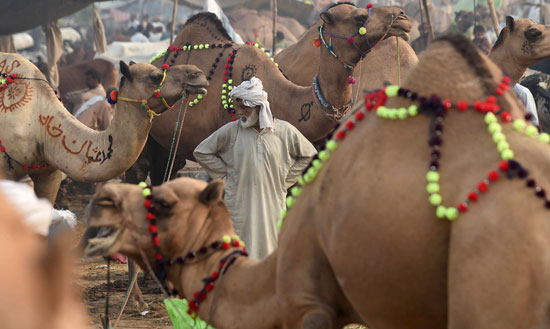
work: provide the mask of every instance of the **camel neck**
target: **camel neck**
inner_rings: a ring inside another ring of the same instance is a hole
[[[524,64],[520,63],[509,53],[505,47],[501,46],[492,51],[489,55],[489,58],[503,70],[511,76],[513,83],[518,83],[521,78],[527,69],[529,65]]]

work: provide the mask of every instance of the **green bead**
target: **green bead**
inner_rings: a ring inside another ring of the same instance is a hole
[[[232,84],[233,82],[232,78],[231,80],[230,78],[228,81],[229,84]]]
[[[228,86],[227,88],[228,90],[232,90],[233,87],[232,86]]]
[[[318,156],[320,160],[324,162],[328,161],[328,160],[330,157],[330,152],[326,151],[327,150],[323,150],[319,152]]]
[[[416,116],[418,113],[418,109],[417,105],[410,105],[408,109],[408,112],[410,116]]]
[[[222,94],[227,94],[227,90],[223,89],[222,92]]]
[[[282,219],[278,221],[277,224],[278,229],[281,230],[283,225],[283,221]]]
[[[386,95],[389,97],[393,97],[397,96],[398,90],[401,88],[397,85],[389,85],[391,86],[387,86],[385,92],[386,90]]]
[[[202,94],[198,94],[197,97],[199,100],[203,98],[203,95]]]
[[[137,185],[142,188],[146,188],[147,187],[147,183],[142,181],[143,182],[141,182]]]
[[[280,213],[282,219],[286,218],[286,217],[288,213],[287,209],[282,209]]]
[[[445,218],[446,214],[446,207],[441,205],[436,208],[436,217],[441,219]]]
[[[205,49],[209,49],[210,45],[209,44],[205,44],[204,47]]]
[[[316,169],[321,169],[323,165],[323,164],[319,159],[315,159],[312,163],[313,167],[318,168]]]
[[[514,129],[521,132],[525,129],[526,125],[526,122],[524,120],[520,119],[516,119],[513,123],[513,125]]]
[[[485,118],[484,119],[486,124],[496,123],[498,121],[496,116],[491,112],[488,112],[485,116]]]
[[[403,120],[407,118],[408,114],[407,109],[403,108],[401,108],[399,109],[397,114],[399,119]]]
[[[498,143],[497,148],[499,152],[503,152],[505,150],[509,149],[509,145],[508,142],[504,141],[502,141]]]
[[[292,196],[297,197],[301,195],[302,191],[302,189],[296,186],[292,188],[291,191]]]
[[[147,197],[151,195],[151,189],[149,188],[144,188],[142,191],[142,195],[145,197]]]
[[[223,83],[225,84],[222,84],[222,88],[227,88],[227,84]]]
[[[458,209],[454,207],[450,207],[446,209],[445,215],[448,220],[452,221],[457,219],[459,214]]]
[[[326,144],[326,148],[331,151],[333,152],[334,151],[338,148],[338,144],[337,142],[333,140],[329,140]]]
[[[288,208],[291,208],[294,204],[296,200],[294,197],[290,196],[286,198],[286,204]]]
[[[318,173],[319,172],[317,168],[313,167],[310,167],[307,172],[313,179],[315,179]]]
[[[262,47],[259,49],[265,52],[265,47]]]
[[[388,112],[388,117],[393,120],[397,119],[398,115],[398,110],[394,109],[389,109]]]
[[[549,144],[550,142],[550,135],[547,133],[544,132],[540,134],[538,138],[540,142],[547,144]]]
[[[227,96],[226,95],[222,95],[221,98],[222,99],[227,99]]]
[[[308,184],[312,182],[313,180],[313,179],[309,173],[305,173],[303,177],[306,184]]]
[[[196,99],[192,102],[195,104],[196,104],[200,101],[197,99]]]
[[[507,149],[503,151],[502,150],[501,157],[504,160],[509,160],[514,158],[514,154],[512,150],[508,149]]]
[[[303,176],[301,176],[298,180],[298,184],[301,186],[305,186],[306,184],[305,180]]]
[[[436,193],[429,196],[429,200],[430,204],[434,205],[435,206],[439,206],[441,204],[442,200],[442,196]]]
[[[194,49],[198,49],[198,45],[194,45],[193,48]]]
[[[502,141],[505,141],[506,139],[503,133],[499,132],[495,132],[492,136],[495,143],[498,143]]]
[[[201,43],[199,46],[199,50],[200,48],[202,50],[204,47],[203,43],[202,45]]]
[[[534,138],[537,136],[538,132],[538,131],[537,127],[531,125],[526,128],[525,132],[527,136]]]
[[[385,118],[387,117],[387,113],[388,109],[384,106],[380,106],[376,111],[377,111],[377,115],[380,117]]]
[[[491,123],[490,123],[488,127],[489,132],[493,134],[493,133],[497,132],[501,132],[502,131],[502,127],[499,123],[495,122]]]
[[[148,104],[143,103],[142,102],[140,106],[141,108],[146,110],[148,106],[146,105]]]
[[[438,182],[440,177],[439,173],[436,171],[429,171],[426,175],[426,180],[429,182]]]
[[[428,183],[426,187],[427,192],[431,194],[436,193],[438,193],[440,190],[440,185],[437,183]]]
[[[364,27],[360,27],[358,32],[359,32],[360,35],[365,35],[367,33],[367,29]]]

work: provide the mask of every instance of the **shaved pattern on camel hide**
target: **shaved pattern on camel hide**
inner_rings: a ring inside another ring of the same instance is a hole
[[[247,64],[243,70],[241,76],[242,81],[250,80],[256,73],[256,66],[252,64]]]
[[[0,62],[0,73],[5,73],[9,74],[13,73],[13,72],[15,68],[19,68],[21,65],[19,61],[18,60],[14,60],[10,63],[8,63],[7,59],[4,59],[4,60]]]
[[[19,108],[24,106],[32,99],[32,95],[34,90],[30,83],[26,82],[14,82],[9,88],[4,90],[0,92],[0,113],[5,112],[3,113],[11,112]]]
[[[300,111],[301,119],[300,117],[299,122],[304,122],[309,120],[311,116],[311,109],[313,105],[313,102],[308,102],[310,103],[305,103],[301,106]]]
[[[99,162],[102,164],[107,160],[111,158],[113,151],[112,147],[113,141],[112,135],[108,135],[109,143],[107,150],[100,150],[98,146],[94,146],[92,140],[86,140],[83,142],[78,141],[75,139],[70,140],[64,133],[61,123],[55,125],[53,121],[56,117],[49,115],[45,116],[39,115],[38,122],[45,127],[49,136],[55,139],[61,138],[61,143],[66,152],[73,155],[79,155],[85,151],[86,163]]]

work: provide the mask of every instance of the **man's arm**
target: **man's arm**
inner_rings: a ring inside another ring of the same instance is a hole
[[[197,161],[207,172],[212,179],[221,179],[227,175],[227,166],[220,156],[220,154],[229,149],[231,138],[231,130],[230,128],[231,124],[226,124],[204,140],[197,146],[193,153],[194,156]]]
[[[294,127],[290,125],[289,130],[290,145],[289,146],[290,156],[295,160],[294,164],[290,168],[286,178],[286,182],[287,188],[294,184],[296,182],[303,171],[311,161],[313,157],[317,152],[313,145]]]

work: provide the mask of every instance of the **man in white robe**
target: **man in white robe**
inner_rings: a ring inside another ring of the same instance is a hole
[[[248,81],[244,81],[238,86],[233,88],[230,95],[234,100],[235,108],[241,120],[226,124],[198,145],[194,152],[194,157],[213,179],[227,177],[224,199],[230,212],[235,231],[245,243],[250,257],[260,259],[272,252],[277,246],[277,222],[280,218],[280,211],[284,209],[287,189],[295,183],[316,152],[312,144],[293,126],[286,122],[272,117],[266,93],[260,80],[254,77]]]

